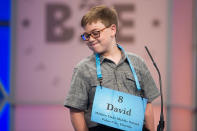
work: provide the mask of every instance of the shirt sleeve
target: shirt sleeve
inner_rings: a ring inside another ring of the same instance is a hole
[[[151,102],[155,99],[160,95],[160,93],[157,87],[156,86],[155,82],[151,74],[144,61],[141,62],[143,62],[142,67],[141,74],[142,72],[141,78],[142,76],[143,88],[145,97],[148,99],[148,102]]]
[[[68,93],[65,101],[64,106],[70,108],[75,108],[81,110],[86,110],[87,108],[88,100],[88,96],[87,87],[90,85],[87,83],[87,79],[86,81],[83,71],[79,71],[81,70],[79,68],[75,68],[73,74],[72,78],[71,83],[70,89]]]

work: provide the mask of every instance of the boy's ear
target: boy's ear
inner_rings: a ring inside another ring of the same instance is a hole
[[[112,35],[115,36],[117,31],[116,26],[115,24],[112,24],[110,28],[111,28],[112,32]]]

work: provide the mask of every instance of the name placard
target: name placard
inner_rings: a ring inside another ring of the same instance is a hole
[[[123,130],[132,131],[141,131],[143,127],[145,108],[146,110],[147,99],[129,94],[110,89],[108,88],[97,86],[93,103],[92,111],[91,116],[91,120],[97,123],[98,123],[116,128]]]

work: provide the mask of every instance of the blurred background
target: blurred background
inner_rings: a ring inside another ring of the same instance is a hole
[[[63,105],[68,92],[73,69],[76,64],[82,59],[92,53],[80,39],[80,35],[83,31],[80,25],[80,21],[83,14],[89,10],[92,6],[104,4],[112,6],[117,10],[119,17],[119,24],[118,43],[122,45],[127,51],[133,52],[141,56],[146,62],[159,89],[158,75],[145,50],[144,45],[148,47],[161,72],[163,88],[164,100],[165,130],[170,131],[193,131],[197,130],[197,114],[196,116],[197,92],[197,77],[197,55],[196,51],[197,47],[197,29],[196,25],[197,21],[197,4],[196,0],[126,0],[122,1],[118,0],[41,0],[1,0],[0,3],[0,131],[73,131],[68,110]],[[155,128],[159,122],[160,112],[160,97],[153,102],[155,113]]]

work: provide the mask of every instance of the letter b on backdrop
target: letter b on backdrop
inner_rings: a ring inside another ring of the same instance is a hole
[[[71,12],[70,7],[65,4],[47,4],[46,12],[47,12],[46,18],[47,22],[46,33],[46,40],[49,42],[65,42],[69,40],[73,37],[74,33],[74,29],[70,27],[66,26],[66,21],[70,18],[71,14]]]

